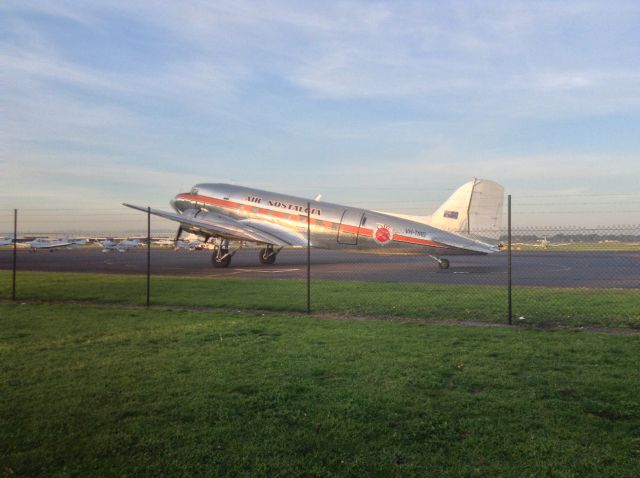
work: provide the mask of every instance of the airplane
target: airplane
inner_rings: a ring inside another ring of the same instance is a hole
[[[42,249],[52,252],[56,249],[62,248],[66,248],[72,245],[72,242],[65,240],[53,240],[45,238],[37,238],[31,241],[22,243],[18,243],[19,246],[26,247],[30,247],[30,252],[35,252]]]
[[[136,247],[141,243],[137,240],[125,240],[118,242],[116,242],[108,239],[99,243],[103,247],[102,251],[103,253],[112,252],[118,252],[123,253],[132,248]]]
[[[73,238],[65,237],[64,240],[69,242],[72,245],[77,246],[81,246],[89,244],[89,240],[86,238]]]
[[[310,222],[310,247],[324,249],[370,251],[385,250],[397,252],[421,252],[435,260],[441,269],[449,269],[450,261],[442,256],[467,255],[483,255],[499,252],[499,247],[473,236],[480,231],[497,229],[501,226],[504,188],[496,182],[474,178],[457,189],[444,204],[430,216],[414,216],[381,212],[329,203],[229,184],[209,183],[197,184],[189,192],[177,194],[170,202],[176,213],[149,208],[150,213],[179,223],[175,241],[185,232],[196,234],[206,243],[213,241],[213,267],[228,267],[233,256],[249,242],[260,246],[259,259],[262,264],[274,264],[279,252],[285,247],[307,247],[307,221]],[[147,213],[146,207],[123,203],[122,205]]]
[[[513,243],[512,246],[523,246],[539,248],[543,249],[547,249],[555,247],[569,246],[574,244],[573,242],[557,243],[552,242],[548,240],[546,235],[541,239],[539,239],[534,242],[527,243],[523,242]]]
[[[14,241],[12,238],[7,237],[4,237],[0,238],[0,246],[2,246],[13,245]]]
[[[167,247],[175,247],[175,241],[172,239],[155,239],[157,240],[152,239],[152,244],[156,246]]]
[[[204,245],[202,241],[198,240],[179,240],[174,242],[175,246],[175,250],[179,250],[182,249],[191,251],[195,251],[202,250]]]
[[[171,247],[175,250],[183,249],[192,251],[202,249],[203,243],[198,240],[180,240],[176,241],[172,239],[160,239],[151,242],[155,245],[163,247]]]

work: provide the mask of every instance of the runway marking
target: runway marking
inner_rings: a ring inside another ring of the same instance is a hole
[[[201,276],[201,277],[205,277],[216,278],[226,277],[230,275],[237,275],[241,272],[234,270],[232,271],[228,271],[225,273],[221,272],[216,274],[209,274]]]
[[[299,271],[302,269],[281,269],[271,270],[251,269],[236,269],[236,271],[241,272],[247,272],[256,273],[254,272],[263,273],[282,273]]]
[[[546,264],[540,265],[539,263],[525,260],[526,261],[514,261],[514,263],[532,265],[538,266],[538,269],[549,269],[553,272],[567,272],[572,270],[571,266],[567,266],[560,264]]]

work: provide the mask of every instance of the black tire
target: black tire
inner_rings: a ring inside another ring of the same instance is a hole
[[[439,263],[439,268],[443,270],[445,270],[449,268],[450,264],[449,260],[445,259],[441,259]]]
[[[259,251],[259,259],[262,264],[269,265],[274,264],[276,259],[277,254],[272,251],[274,250],[270,250],[266,248],[264,248]]]
[[[218,250],[217,248],[213,250],[212,259],[212,263],[215,268],[224,268],[228,267],[231,261],[231,255],[225,255],[228,253],[228,249],[222,249],[219,254],[224,258],[221,260],[218,259]]]

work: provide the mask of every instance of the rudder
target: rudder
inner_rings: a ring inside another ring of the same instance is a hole
[[[493,181],[474,178],[457,189],[442,206],[440,206],[430,218],[429,223],[434,227],[451,232],[475,234],[490,230],[496,230],[500,228],[502,223],[502,213],[504,198],[504,188],[499,184]]]

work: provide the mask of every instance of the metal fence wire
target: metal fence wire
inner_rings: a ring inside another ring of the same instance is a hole
[[[501,244],[501,251],[490,255],[445,255],[451,266],[443,270],[434,258],[415,250],[359,250],[356,244],[344,244],[330,250],[302,247],[282,249],[273,264],[262,264],[263,248],[246,244],[234,255],[228,268],[213,267],[211,246],[185,236],[176,241],[175,223],[135,211],[121,210],[42,210],[2,211],[0,218],[2,242],[0,249],[0,299],[9,300],[76,301],[323,313],[354,316],[419,318],[424,319],[554,325],[640,327],[640,225],[580,228],[564,226],[544,227],[518,227],[473,231],[473,237],[493,244]],[[306,232],[312,246],[315,223],[309,221]],[[55,247],[33,247],[38,240]],[[113,232],[116,219],[121,232]]]

